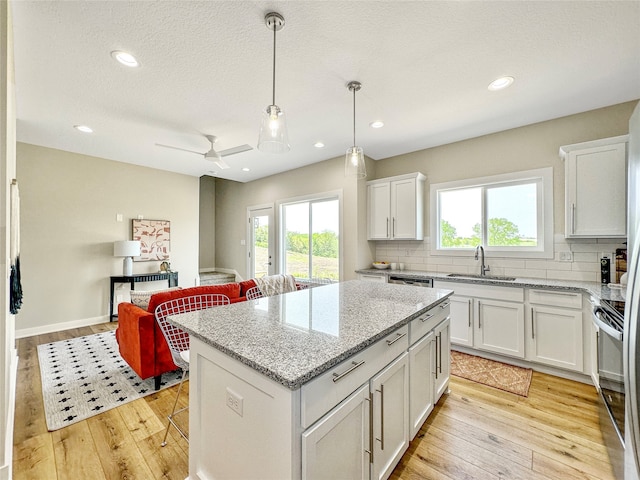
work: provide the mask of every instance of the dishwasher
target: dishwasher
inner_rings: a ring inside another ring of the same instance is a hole
[[[433,278],[418,277],[396,276],[391,275],[389,278],[388,283],[395,284],[411,285],[421,287],[433,288]]]

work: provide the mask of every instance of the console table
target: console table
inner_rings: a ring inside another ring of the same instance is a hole
[[[158,272],[156,273],[140,274],[136,274],[128,276],[123,275],[119,276],[111,276],[110,279],[110,322],[118,315],[113,313],[114,302],[115,284],[118,283],[129,283],[131,287],[131,290],[134,290],[135,283],[144,282],[167,280],[169,288],[170,287],[178,286],[178,272],[166,272],[162,273]]]

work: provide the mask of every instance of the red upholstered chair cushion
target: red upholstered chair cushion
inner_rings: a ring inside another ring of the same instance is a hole
[[[240,297],[245,297],[246,295],[247,290],[257,285],[255,281],[253,279],[249,279],[238,283],[240,286]]]
[[[185,288],[178,290],[160,292],[151,296],[147,311],[151,313],[155,312],[156,307],[160,304],[173,299],[197,295],[213,293],[222,294],[227,296],[231,302],[240,297],[240,284],[235,282],[231,283],[218,285],[211,285]]]

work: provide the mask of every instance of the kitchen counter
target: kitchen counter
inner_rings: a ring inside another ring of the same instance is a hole
[[[290,389],[297,389],[303,384],[402,326],[451,295],[452,290],[418,289],[407,286],[358,281],[354,280],[297,291],[286,294],[233,304],[228,306],[186,313],[169,317],[170,321],[200,340]]]
[[[469,277],[450,277],[448,273],[441,273],[425,271],[409,270],[400,271],[387,269],[383,270],[371,268],[356,270],[358,274],[404,277],[412,278],[431,278],[435,280],[450,282],[453,284],[458,283],[520,287],[553,289],[558,290],[578,291],[592,295],[599,299],[619,301],[624,301],[626,290],[601,284],[597,282],[583,282],[577,281],[518,277],[513,281],[500,280],[493,278],[489,275],[485,278]],[[455,290],[455,286],[450,287]]]

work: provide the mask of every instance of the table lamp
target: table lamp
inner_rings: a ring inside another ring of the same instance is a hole
[[[116,241],[114,244],[114,257],[124,257],[123,264],[123,276],[132,276],[132,264],[133,260],[132,257],[136,256],[140,256],[141,250],[141,246],[140,241]]]

